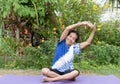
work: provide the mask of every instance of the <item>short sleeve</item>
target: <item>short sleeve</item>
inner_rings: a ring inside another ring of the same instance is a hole
[[[78,54],[81,53],[80,46],[80,44],[78,43],[74,45],[73,46],[74,50],[74,54]]]

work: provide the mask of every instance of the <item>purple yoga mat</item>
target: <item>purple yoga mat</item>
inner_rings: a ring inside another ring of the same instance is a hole
[[[120,84],[120,79],[113,75],[105,76],[80,76],[76,78],[76,81],[69,81],[65,80],[54,82],[47,82],[43,83],[42,80],[43,76],[42,75],[38,76],[39,75],[33,76],[28,76],[24,75],[26,76],[16,75],[6,75],[1,77],[0,78],[0,84]]]

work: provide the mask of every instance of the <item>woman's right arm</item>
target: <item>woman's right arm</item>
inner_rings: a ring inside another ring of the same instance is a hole
[[[90,22],[88,21],[82,21],[84,22],[79,22],[66,27],[62,34],[60,38],[60,41],[66,38],[70,30],[72,30],[76,28],[77,27],[81,26],[85,26]]]

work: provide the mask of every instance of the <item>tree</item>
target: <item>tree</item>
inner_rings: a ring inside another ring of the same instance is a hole
[[[4,18],[2,20],[7,24],[15,24],[18,29],[18,39],[19,37],[19,30],[23,29],[23,27],[25,27],[29,30],[30,30],[33,36],[32,37],[34,38],[35,35],[33,34],[36,34],[40,36],[39,38],[46,37],[44,38],[49,38],[49,34],[48,36],[47,33],[48,31],[52,31],[53,27],[57,27],[59,29],[55,32],[59,33],[61,29],[62,25],[63,27],[74,23],[75,23],[79,21],[83,21],[88,20],[94,22],[92,23],[97,23],[99,19],[99,16],[101,12],[100,7],[90,0],[78,1],[80,0],[66,0],[68,1],[60,0],[56,0],[58,1],[52,0],[3,0],[1,1],[0,2],[0,9],[1,14],[0,18]],[[35,40],[31,40],[33,41]]]
[[[45,29],[51,28],[49,24],[53,24],[56,23],[56,17],[54,12],[55,8],[54,6],[55,2],[52,0],[1,0],[0,3],[0,13],[1,13],[0,17],[1,19],[2,17],[1,22],[3,22],[7,25],[15,24],[13,25],[15,25],[17,29],[15,30],[17,30],[16,37],[17,38],[19,39],[19,34],[20,30],[22,30],[25,26],[32,34],[32,32],[36,32],[36,30],[38,31],[39,29],[39,33],[43,32],[41,31]]]
[[[113,10],[117,11],[117,9],[120,9],[120,0],[109,0],[109,2],[112,6],[112,12]],[[118,28],[119,26],[119,24],[117,20],[115,20],[115,28]]]
[[[109,2],[112,6],[112,8],[120,8],[119,6],[120,4],[120,0],[109,0]]]

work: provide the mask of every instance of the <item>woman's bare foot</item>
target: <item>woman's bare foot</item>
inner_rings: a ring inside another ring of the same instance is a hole
[[[43,78],[43,82],[50,82],[54,81],[53,78],[51,78],[45,77],[47,78]]]
[[[53,78],[45,77],[47,78],[43,78],[43,82],[51,82],[58,81]],[[73,78],[71,79],[67,79],[70,81],[75,81],[77,79]]]
[[[77,78],[73,78],[68,81],[75,81],[76,79]]]

